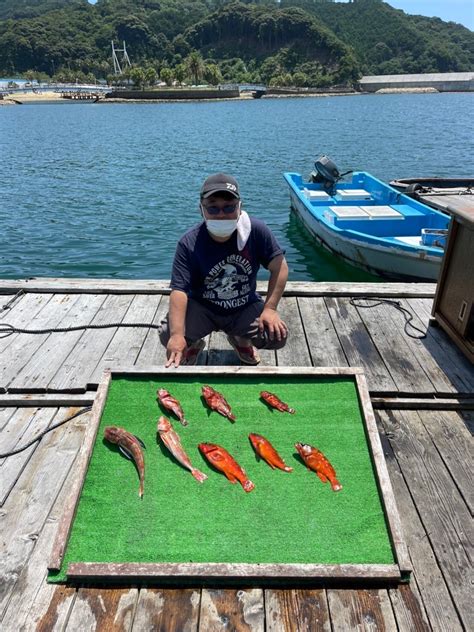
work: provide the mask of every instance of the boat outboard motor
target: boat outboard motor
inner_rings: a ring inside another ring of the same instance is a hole
[[[335,185],[342,177],[351,171],[341,174],[336,165],[328,156],[324,155],[318,158],[315,162],[315,170],[310,175],[310,182],[322,183],[323,187],[328,193],[333,194]]]

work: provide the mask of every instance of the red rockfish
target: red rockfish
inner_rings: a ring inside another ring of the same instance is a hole
[[[225,449],[217,445],[209,443],[202,443],[197,446],[201,452],[210,463],[227,477],[230,482],[234,484],[238,481],[246,492],[252,491],[255,486],[253,482],[248,479],[245,471]]]
[[[283,460],[268,440],[262,436],[254,433],[249,434],[249,438],[254,449],[259,456],[269,464],[272,469],[277,468],[287,472],[293,471],[293,468],[287,466]]]
[[[215,390],[211,387],[207,385],[202,387],[202,394],[208,406],[213,410],[228,418],[230,421],[234,422],[236,419],[232,412],[231,407],[221,393]]]
[[[159,402],[163,407],[171,412],[176,416],[183,426],[189,425],[184,416],[182,408],[178,400],[171,395],[166,389],[161,388],[157,390],[157,394]]]
[[[324,454],[314,447],[306,444],[296,443],[295,446],[308,469],[313,470],[323,483],[330,482],[333,491],[338,491],[342,489],[342,486],[337,479],[335,470]]]
[[[180,438],[173,428],[171,422],[166,417],[161,416],[158,422],[157,431],[163,443],[180,464],[190,471],[195,479],[202,483],[202,482],[209,477],[196,468],[193,467],[188,456],[182,447]]]
[[[281,412],[287,412],[293,414],[296,412],[295,409],[291,408],[285,403],[280,400],[276,395],[271,393],[267,391],[261,391],[260,396],[267,404]]]
[[[144,492],[144,459],[141,447],[146,447],[141,440],[124,429],[119,427],[109,426],[104,429],[104,438],[111,443],[118,445],[119,449],[126,458],[134,461],[138,471],[140,481],[139,492],[139,496],[142,497]]]

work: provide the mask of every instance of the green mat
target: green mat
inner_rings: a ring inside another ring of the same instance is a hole
[[[155,381],[154,376],[118,378],[112,380],[61,571],[49,574],[49,581],[65,581],[67,565],[74,562],[119,563],[202,562],[257,563],[395,564],[394,556],[369,453],[354,379],[345,377],[293,376],[209,376],[209,382],[203,382],[195,376],[171,374]],[[156,437],[157,420],[161,412],[156,400],[157,387],[164,387],[180,400],[189,423],[186,428],[169,416],[194,466],[210,477],[202,485],[179,465]],[[118,425],[139,436],[145,443],[145,490],[143,500],[138,497],[138,476],[134,465],[103,440],[103,432],[106,425]],[[227,449],[244,468],[256,487],[251,493],[245,493],[240,484],[234,485],[208,464],[197,449],[199,442],[217,443]],[[336,493],[303,465],[293,445],[298,441],[313,445],[322,451],[332,463],[344,489]],[[287,464],[295,468],[292,473],[273,470],[262,460],[258,461],[248,439],[249,432],[261,434],[271,441]],[[205,407],[201,398],[201,385],[208,383],[225,395],[237,418],[235,425]],[[274,392],[297,411],[294,415],[271,410],[258,398],[261,390]]]

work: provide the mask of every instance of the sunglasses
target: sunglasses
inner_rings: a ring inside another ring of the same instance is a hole
[[[211,215],[218,215],[221,211],[227,214],[231,214],[237,210],[239,202],[233,204],[229,204],[222,207],[214,206],[203,206],[207,213]]]

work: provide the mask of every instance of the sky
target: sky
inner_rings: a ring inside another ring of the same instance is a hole
[[[445,21],[452,21],[462,24],[471,30],[474,30],[474,0],[388,0],[388,4],[395,8],[400,9],[410,14],[422,15],[430,17],[438,17]],[[96,0],[89,0],[90,4],[95,4]],[[348,1],[346,0],[335,0],[338,1]]]

